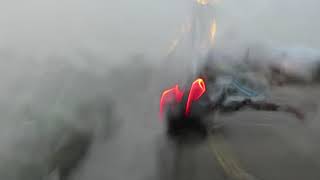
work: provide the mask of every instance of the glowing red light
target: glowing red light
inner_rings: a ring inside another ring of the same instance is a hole
[[[188,116],[190,112],[191,105],[193,101],[197,101],[205,92],[206,91],[206,87],[203,79],[199,78],[193,82],[191,87],[190,90],[187,102],[185,111],[185,115]]]
[[[181,102],[183,96],[183,92],[180,90],[178,85],[176,85],[172,88],[168,89],[164,91],[163,92],[160,99],[160,118],[164,117],[163,116],[163,112],[166,105],[167,104],[175,101],[176,102]]]

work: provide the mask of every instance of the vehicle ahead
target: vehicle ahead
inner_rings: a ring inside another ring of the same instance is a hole
[[[178,85],[177,85],[172,88],[165,91],[162,95],[160,102],[161,103],[160,108],[161,118],[166,119],[167,132],[170,137],[182,135],[190,132],[194,132],[199,133],[204,136],[207,134],[206,124],[204,118],[210,111],[210,106],[206,90],[206,86],[204,80],[198,77],[191,85],[185,87],[186,90],[181,90]]]
[[[214,124],[213,119],[207,118],[209,114],[218,112],[224,114],[226,114],[241,110],[246,107],[256,110],[273,111],[281,111],[293,114],[300,120],[304,120],[304,114],[296,108],[289,105],[281,105],[268,101],[267,94],[264,90],[259,87],[259,82],[250,80],[252,79],[239,75],[221,74],[221,72],[217,73],[204,68],[198,77],[194,78],[195,80],[188,83],[182,88],[177,85],[164,91],[163,92],[160,101],[160,114],[161,118],[166,120],[167,133],[171,137],[178,137],[181,135],[186,135],[192,133],[196,133],[204,137],[214,129]]]

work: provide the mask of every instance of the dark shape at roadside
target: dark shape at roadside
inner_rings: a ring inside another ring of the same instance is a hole
[[[50,159],[49,164],[49,171],[54,171],[56,170],[58,174],[59,180],[67,180],[71,175],[75,169],[79,167],[80,163],[81,164],[88,153],[91,145],[92,143],[92,135],[88,133],[74,131],[68,135],[69,136],[65,138],[61,144],[53,154]]]
[[[58,174],[59,180],[67,180],[71,177],[73,173],[85,160],[90,151],[90,147],[91,148],[94,141],[99,140],[105,140],[113,134],[115,129],[116,129],[115,124],[118,123],[113,121],[117,120],[115,115],[114,104],[112,100],[100,97],[90,102],[85,103],[79,106],[76,112],[77,124],[73,127],[70,126],[66,128],[57,145],[55,145],[53,153],[48,158],[48,173],[56,172]]]

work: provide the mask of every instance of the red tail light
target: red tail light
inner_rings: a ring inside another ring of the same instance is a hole
[[[193,82],[191,87],[190,90],[187,102],[185,111],[185,115],[187,116],[189,115],[192,102],[197,100],[205,93],[206,89],[206,87],[203,79],[199,78]]]
[[[183,96],[183,92],[180,90],[178,85],[176,85],[172,88],[168,89],[164,91],[163,92],[160,99],[160,118],[163,118],[163,113],[164,109],[167,104],[175,101],[176,102],[181,102]]]
[[[206,92],[206,88],[204,80],[200,78],[197,78],[192,84],[189,93],[185,109],[185,116],[187,116],[189,115],[192,103],[193,102],[199,100],[202,95]],[[174,102],[179,103],[182,101],[183,93],[184,92],[180,90],[178,85],[176,85],[172,88],[168,89],[164,91],[163,92],[160,99],[160,118],[162,119],[163,117],[164,109],[167,104],[170,103]]]

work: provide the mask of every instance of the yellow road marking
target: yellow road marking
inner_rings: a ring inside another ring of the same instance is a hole
[[[239,162],[234,155],[230,150],[230,148],[226,142],[222,134],[218,133],[217,134],[211,135],[209,137],[209,142],[208,140],[209,147],[212,152],[219,163],[229,178],[236,180],[251,180],[256,179],[245,171],[245,170],[241,168],[241,166]]]

